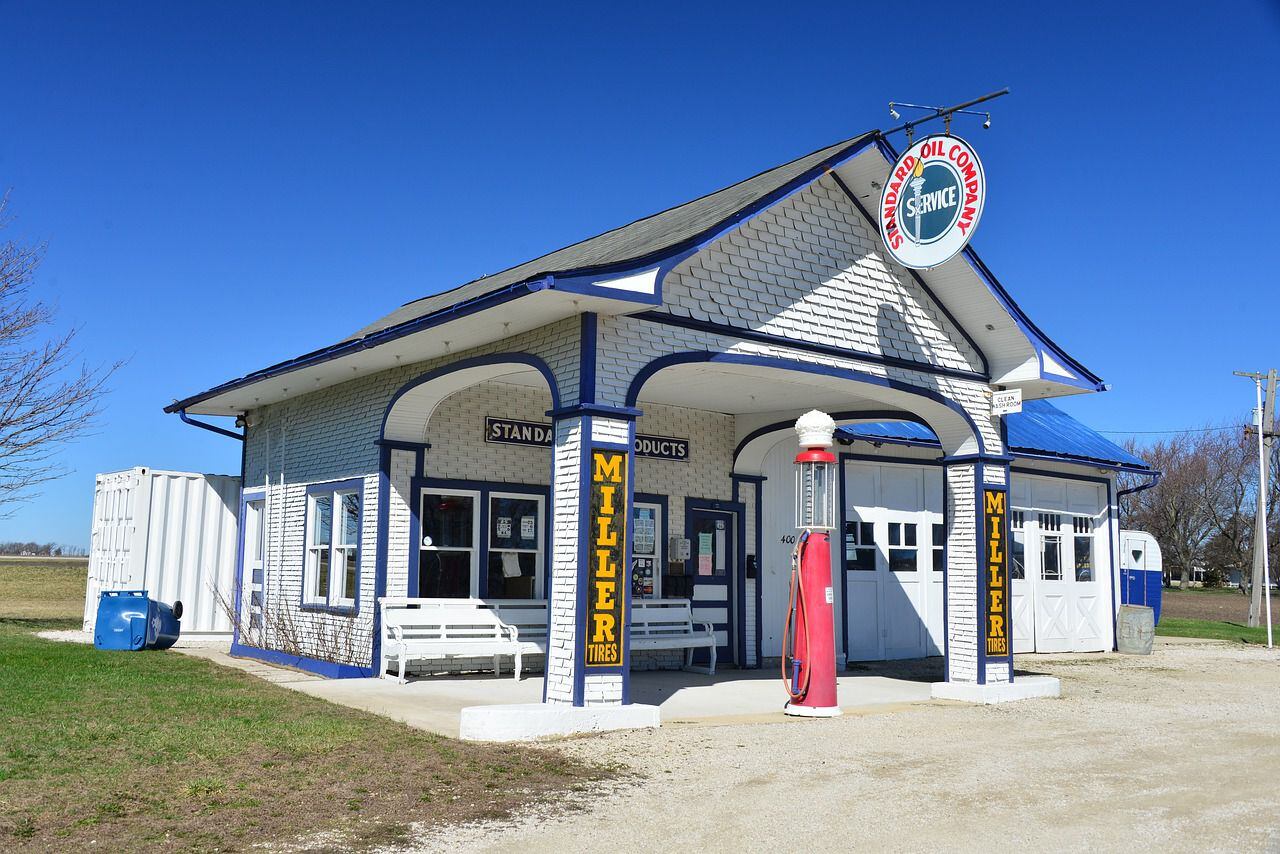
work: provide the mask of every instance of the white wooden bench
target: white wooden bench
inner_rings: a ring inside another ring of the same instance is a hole
[[[631,610],[629,644],[632,651],[647,650],[686,649],[684,669],[714,675],[717,658],[717,641],[712,623],[694,623],[690,601],[682,599],[634,600]],[[710,652],[709,667],[694,666],[691,660],[696,648],[707,648]]]
[[[481,600],[465,599],[409,599],[388,597],[380,600],[382,631],[382,649],[379,677],[386,677],[389,661],[394,658],[398,664],[398,682],[405,683],[405,668],[408,661],[445,657],[492,657],[495,675],[500,675],[501,657],[509,655],[516,657],[518,674],[520,649],[517,630],[505,624]]]
[[[382,620],[382,651],[379,676],[386,677],[389,660],[396,659],[402,684],[407,661],[435,658],[492,656],[495,675],[501,675],[501,656],[512,656],[515,680],[521,678],[523,654],[546,653],[548,640],[547,605],[546,600],[495,600],[384,597],[380,601]],[[711,623],[694,623],[690,602],[680,599],[635,601],[632,605],[629,641],[631,650],[685,649],[685,670],[715,674],[717,639]],[[694,666],[691,659],[696,648],[710,649],[710,666]]]

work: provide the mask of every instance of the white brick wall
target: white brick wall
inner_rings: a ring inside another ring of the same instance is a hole
[[[431,446],[426,455],[426,475],[435,478],[478,480],[546,486],[550,482],[551,450],[544,447],[489,443],[484,440],[485,417],[489,416],[541,423],[551,422],[545,413],[553,407],[547,387],[531,387],[496,381],[487,381],[455,393],[440,403],[427,425],[427,439]]]
[[[546,671],[546,698],[548,702],[573,703],[573,670],[576,651],[575,647],[579,560],[581,449],[586,422],[584,418],[562,419],[555,427],[555,476],[552,526],[551,582],[549,595],[550,625]]]
[[[947,649],[951,681],[977,681],[978,620],[977,511],[975,487],[975,466],[957,464],[946,467],[946,503],[948,518],[946,598],[947,608]]]

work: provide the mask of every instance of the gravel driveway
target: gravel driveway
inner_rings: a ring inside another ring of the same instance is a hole
[[[587,792],[552,816],[528,816],[516,822],[455,828],[418,837],[417,849],[524,851],[657,850],[730,851],[753,850],[1055,850],[1280,851],[1280,821],[1275,790],[1280,771],[1280,652],[1220,643],[1161,641],[1149,659],[1110,655],[1018,657],[1018,669],[1060,676],[1064,697],[991,707],[933,703],[835,720],[719,725],[670,725],[656,731],[618,733],[562,742],[559,749],[586,759],[626,763],[638,776],[605,792]]]

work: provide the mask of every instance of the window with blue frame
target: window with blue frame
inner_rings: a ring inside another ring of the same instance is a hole
[[[338,608],[354,608],[359,585],[359,545],[361,510],[361,491],[358,486],[345,484],[340,486],[321,485],[308,487],[306,526],[307,530],[303,601],[305,605]]]

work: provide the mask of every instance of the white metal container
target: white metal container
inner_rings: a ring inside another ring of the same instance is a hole
[[[176,601],[183,602],[182,636],[229,637],[233,626],[222,602],[234,602],[234,590],[240,479],[232,476],[153,470],[144,466],[96,476],[93,522],[84,619],[85,631],[93,632],[99,595],[104,590],[148,590],[150,597],[171,605]]]

